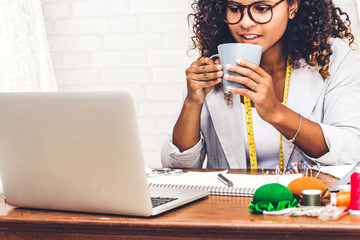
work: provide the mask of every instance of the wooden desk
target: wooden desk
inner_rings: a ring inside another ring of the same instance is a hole
[[[260,215],[251,214],[247,209],[252,198],[238,197],[211,196],[205,199],[153,218],[146,218],[91,214],[25,209],[14,208],[4,203],[3,198],[0,198],[0,239],[10,240],[15,239],[133,239],[221,239],[300,239],[304,240],[312,238],[321,239],[359,239],[360,233],[360,218],[349,214],[336,221],[323,221],[316,218]],[[318,177],[328,186],[336,180],[328,176],[323,175]]]

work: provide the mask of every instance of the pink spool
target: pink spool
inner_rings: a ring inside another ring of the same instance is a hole
[[[356,167],[355,171],[351,176],[351,187],[350,206],[350,213],[354,215],[360,215],[360,167]]]

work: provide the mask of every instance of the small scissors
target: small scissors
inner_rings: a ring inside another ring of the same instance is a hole
[[[152,172],[147,173],[148,178],[149,177],[166,176],[175,176],[180,175],[184,173],[182,169],[175,169],[167,168],[164,168],[160,169],[154,169],[150,171]]]

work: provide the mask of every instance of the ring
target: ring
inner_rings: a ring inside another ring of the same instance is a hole
[[[257,85],[256,81],[251,90],[254,90],[256,87]]]

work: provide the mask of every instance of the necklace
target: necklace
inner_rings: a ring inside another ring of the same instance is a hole
[[[249,151],[250,165],[251,169],[257,169],[257,159],[255,145],[253,129],[252,111],[251,106],[251,100],[248,98],[244,96],[245,114],[246,120],[246,124],[248,143]],[[283,98],[283,100],[282,104],[286,106],[287,102],[288,93],[289,89],[290,79],[292,69],[291,64],[291,60],[290,55],[287,60],[287,64],[285,82]],[[284,168],[283,158],[282,139],[282,134],[280,134],[279,160],[279,168],[282,169]]]

